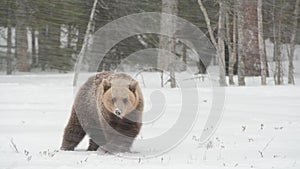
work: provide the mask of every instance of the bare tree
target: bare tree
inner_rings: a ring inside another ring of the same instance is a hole
[[[206,9],[204,5],[203,4],[202,0],[198,0],[198,3],[201,11],[202,11],[206,24],[207,28],[209,33],[210,39],[212,43],[216,50],[218,48],[218,44],[217,43],[215,35],[214,37],[214,32],[212,27],[211,25],[211,21],[209,17]],[[203,64],[200,60],[199,63],[197,65],[199,69],[199,70],[203,69],[202,64]],[[214,57],[213,60],[213,65],[217,65],[217,57]],[[200,72],[204,72],[204,71],[200,71]],[[205,71],[206,72],[206,69]]]
[[[262,7],[262,0],[258,0],[257,8],[258,18],[258,33],[259,47],[259,51],[261,63],[261,83],[262,85],[266,85],[267,69],[267,64],[266,53],[264,37],[263,28],[263,24]]]
[[[294,12],[294,20],[293,24],[291,40],[290,45],[290,53],[288,59],[289,57],[289,62],[288,79],[288,83],[291,84],[295,84],[294,77],[294,67],[293,62],[294,58],[295,44],[295,40],[297,32],[298,19],[299,11],[299,6],[300,0],[296,0],[296,4]]]
[[[20,72],[29,72],[30,70],[30,65],[29,58],[27,50],[28,50],[27,28],[27,23],[26,16],[27,18],[26,10],[26,6],[27,0],[16,0],[16,7],[17,5],[16,14],[16,23],[17,21],[16,30],[16,43],[17,63],[17,67]]]
[[[198,3],[202,12],[204,16],[207,27],[210,37],[211,40],[213,44],[216,49],[218,48],[218,43],[217,45],[216,39],[214,35],[210,20],[210,19],[207,13],[206,9],[203,4],[202,1],[203,0],[198,0]]]
[[[276,85],[280,85],[283,84],[283,74],[281,58],[281,32],[282,26],[281,28],[282,12],[283,9],[282,4],[282,0],[278,1],[281,3],[280,4],[277,8],[276,3],[277,1],[273,0],[273,30],[274,36],[274,55],[275,65],[274,80]]]
[[[261,67],[259,51],[258,32],[258,24],[257,19],[258,21],[257,14],[257,0],[243,0],[243,4],[244,22],[243,21],[244,27],[243,25],[244,32],[243,30],[244,38],[244,46],[245,44],[244,50],[245,54],[244,58],[245,66],[245,75],[248,76],[260,76],[261,74]]]
[[[225,62],[225,47],[224,43],[225,39],[225,22],[226,8],[224,0],[219,0],[219,4],[220,8],[219,13],[218,33],[218,45],[217,52],[219,64],[220,77],[219,82],[221,86],[225,86],[227,85],[226,80]]]
[[[238,21],[237,19],[238,29],[238,83],[240,86],[244,86],[245,84],[245,73],[244,56],[244,42],[243,25],[244,25],[243,22],[244,22],[243,11],[242,4],[243,6],[243,0],[236,0],[236,4],[235,6],[237,13]]]
[[[10,1],[6,1],[10,3],[8,3],[7,18],[8,18],[7,21],[8,22],[7,25],[7,65],[6,70],[7,68],[6,73],[7,75],[11,75],[13,70],[12,65],[12,59],[13,61],[12,55],[13,57],[12,52],[12,22],[11,24],[12,14],[11,3]]]
[[[230,25],[231,25],[230,17],[229,12],[231,11],[228,11],[229,6],[227,5],[226,4],[225,17],[225,23],[226,29],[225,27],[226,33],[226,39],[225,37],[226,44],[228,48],[228,52],[229,56],[230,57],[232,53],[232,41],[231,43],[232,38]]]
[[[187,46],[186,45],[182,45],[182,60],[184,64],[183,70],[185,70],[183,71],[187,70]]]
[[[89,21],[87,27],[86,33],[85,35],[83,44],[80,52],[78,58],[78,60],[75,66],[75,73],[73,81],[73,86],[76,86],[77,81],[79,72],[83,61],[83,59],[86,53],[87,49],[89,45],[90,38],[92,35],[92,25],[94,18],[98,1],[99,0],[94,0],[93,7],[90,16]]]
[[[37,54],[36,41],[37,43],[36,39],[36,35],[35,31],[36,31],[34,27],[33,27],[31,31],[31,38],[32,46],[31,44],[32,48],[32,64],[33,66],[37,66],[38,64],[38,58]]]
[[[220,8],[219,12],[218,31],[218,42],[216,42],[216,38],[214,37],[213,30],[210,23],[210,19],[204,6],[202,2],[202,0],[198,0],[198,3],[203,14],[206,22],[207,28],[209,32],[210,38],[214,46],[217,50],[217,54],[219,65],[219,79],[220,77],[219,82],[221,86],[225,86],[227,85],[226,80],[225,61],[225,43],[224,45],[225,37],[225,23],[226,7],[225,2],[222,0],[219,1],[219,8]]]
[[[229,60],[228,75],[229,73],[229,83],[230,85],[234,85],[233,74],[234,76],[234,66],[236,62],[237,50],[237,12],[235,9],[234,11],[232,25],[233,25],[232,30],[232,39],[231,52]],[[228,39],[228,40],[230,44],[230,39]],[[229,23],[228,26],[226,27],[229,27]],[[226,29],[229,30],[229,28]]]
[[[162,0],[162,13],[171,14],[169,15],[165,15],[161,18],[160,29],[161,33],[166,35],[170,35],[170,37],[164,36],[160,36],[160,40],[159,45],[162,50],[159,51],[158,56],[158,60],[157,65],[159,69],[164,70],[168,70],[170,73],[170,79],[169,79],[171,86],[171,88],[175,88],[176,86],[174,65],[175,57],[174,59],[176,42],[174,36],[174,35],[176,31],[176,22],[172,16],[170,15],[177,15],[177,10],[178,1],[176,0]]]

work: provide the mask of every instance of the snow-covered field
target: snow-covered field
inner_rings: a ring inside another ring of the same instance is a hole
[[[277,86],[271,85],[264,87],[256,85],[258,79],[247,79],[253,86],[243,87],[226,87],[226,98],[223,116],[213,137],[205,144],[199,144],[199,139],[201,135],[201,130],[212,104],[211,90],[207,88],[199,88],[199,103],[201,112],[194,127],[187,137],[178,145],[170,151],[161,155],[150,158],[124,158],[98,152],[85,152],[88,143],[86,138],[74,152],[65,152],[59,150],[64,127],[69,117],[71,107],[74,97],[74,90],[71,86],[73,74],[41,74],[39,75],[26,75],[0,76],[0,169],[39,169],[56,168],[60,169],[83,168],[171,168],[210,168],[214,169],[225,168],[257,168],[264,169],[279,168],[286,169],[291,168],[300,169],[300,85],[290,86],[292,85]],[[141,84],[145,97],[146,111],[151,108],[150,96],[153,91],[159,90],[164,94],[167,101],[164,114],[155,122],[144,126],[138,139],[150,137],[161,134],[169,128],[176,120],[180,106],[179,89],[173,89],[154,87],[157,82],[155,78],[160,79],[158,74],[144,74],[145,86]],[[149,150],[133,146],[133,151],[142,152]],[[300,79],[296,78],[296,82],[300,83]],[[295,74],[299,77],[299,71]]]

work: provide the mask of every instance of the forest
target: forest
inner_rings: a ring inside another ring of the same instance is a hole
[[[97,2],[91,24],[91,28],[87,31],[90,16],[93,8],[93,1],[73,0],[57,0],[53,1],[43,0],[2,0],[0,4],[0,59],[1,71],[9,75],[18,72],[32,72],[55,71],[63,73],[73,71],[84,42],[85,35],[90,31],[91,35],[105,25],[121,17],[136,13],[149,12],[165,12],[185,19],[198,27],[208,38],[217,52],[211,55],[214,65],[220,65],[220,81],[226,86],[225,76],[229,77],[228,84],[234,84],[233,76],[238,74],[238,85],[245,85],[244,76],[261,76],[263,85],[266,77],[274,76],[274,83],[283,85],[283,75],[288,76],[288,83],[294,83],[293,76],[294,67],[293,62],[294,58],[298,58],[295,54],[295,45],[300,44],[299,10],[299,4],[298,0],[287,1],[283,0],[231,0],[227,1],[191,0],[179,0],[170,5],[168,1],[151,0],[131,1],[120,1],[116,0],[108,1],[102,0]],[[122,60],[134,52],[148,48],[154,48],[167,49],[161,43],[164,37],[158,34],[144,34],[129,37],[119,42],[107,53],[98,67],[98,71],[114,70]],[[175,40],[176,48],[173,52],[177,58],[187,64],[189,47]],[[206,73],[206,63],[201,62],[201,55],[199,59],[189,61],[199,69],[194,73],[199,74]],[[272,52],[268,58],[266,55],[266,40],[272,44]],[[160,67],[155,58],[144,62],[152,62],[152,67]],[[289,63],[287,67],[282,66],[285,61]],[[85,64],[89,65],[88,61],[84,60]],[[167,9],[173,5],[173,9]]]

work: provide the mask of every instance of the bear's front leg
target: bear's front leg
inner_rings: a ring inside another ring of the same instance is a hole
[[[63,150],[69,151],[73,151],[75,147],[76,147],[86,134],[79,122],[75,111],[73,106],[71,116],[65,129],[64,132],[62,144],[60,149]]]
[[[97,151],[97,150],[99,146],[99,145],[95,143],[92,139],[89,139],[89,145],[87,150],[90,151]]]
[[[106,142],[104,134],[101,127],[97,127],[95,124],[96,127],[90,128],[86,128],[86,131],[89,136],[90,136],[89,145],[88,149],[86,150],[91,151],[95,151],[97,150],[99,146],[107,144],[106,143]]]

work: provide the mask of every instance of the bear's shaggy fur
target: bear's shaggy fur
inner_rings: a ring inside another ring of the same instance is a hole
[[[88,150],[93,151],[97,150],[99,146],[106,151],[115,152],[120,152],[129,151],[134,139],[138,134],[141,127],[142,113],[144,105],[142,93],[137,81],[136,81],[128,75],[121,73],[103,72],[91,77],[82,85],[77,94],[73,105],[71,115],[64,132],[61,150],[72,150],[76,147],[86,134],[89,135],[90,139]]]

